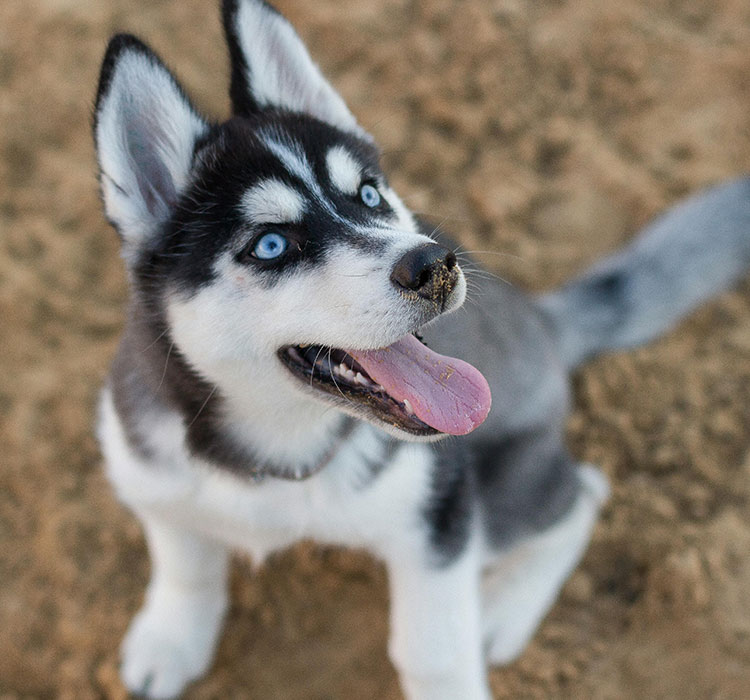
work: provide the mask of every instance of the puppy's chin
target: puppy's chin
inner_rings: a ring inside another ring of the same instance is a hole
[[[449,434],[436,431],[431,434],[418,435],[404,431],[396,427],[383,422],[376,419],[366,418],[359,416],[359,418],[381,429],[390,435],[402,441],[417,443],[436,443],[446,438]]]

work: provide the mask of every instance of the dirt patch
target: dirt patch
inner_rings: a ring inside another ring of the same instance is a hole
[[[745,171],[750,160],[750,6],[742,0],[499,1],[473,0],[310,2],[280,2],[362,122],[379,140],[392,181],[410,205],[459,237],[492,271],[529,290],[551,287],[623,241],[659,210],[686,193]],[[200,0],[92,3],[81,0],[3,0],[0,7],[0,383],[0,696],[86,698],[124,696],[116,674],[118,644],[143,592],[149,564],[135,519],[116,503],[104,479],[92,430],[96,398],[121,326],[125,290],[115,234],[105,224],[98,201],[90,133],[90,112],[99,64],[108,35],[121,28],[139,33],[175,66],[199,104],[217,116],[227,114],[226,67],[216,9]],[[576,403],[569,426],[574,454],[601,465],[613,480],[613,494],[585,560],[520,662],[490,675],[497,698],[746,698],[750,680],[750,284],[705,307],[662,340],[640,351],[597,359],[575,377]],[[367,556],[301,545],[256,573],[238,562],[233,580],[233,607],[215,667],[190,693],[191,698],[399,698],[398,683],[385,655],[387,596],[384,571]]]

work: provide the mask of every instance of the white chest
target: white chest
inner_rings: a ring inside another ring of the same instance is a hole
[[[270,553],[307,537],[324,543],[368,548],[380,552],[396,539],[412,533],[417,537],[424,528],[422,510],[429,493],[432,462],[431,451],[426,445],[404,444],[386,454],[374,428],[365,424],[358,426],[327,466],[318,474],[299,482],[272,478],[256,483],[195,463],[185,453],[169,465],[146,462],[131,451],[125,441],[122,429],[109,399],[104,397],[100,433],[108,467],[108,474],[122,500],[137,512],[144,511],[206,534],[247,553],[260,562]]]

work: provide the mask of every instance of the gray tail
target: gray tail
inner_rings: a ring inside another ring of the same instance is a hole
[[[600,261],[582,275],[558,290],[539,296],[537,301],[556,327],[564,360],[571,369],[597,353],[641,345],[662,333],[702,302],[728,288],[742,277],[750,267],[750,176],[702,192],[680,203],[642,230],[627,247]]]

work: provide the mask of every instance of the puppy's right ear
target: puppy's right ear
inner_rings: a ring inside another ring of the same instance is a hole
[[[207,132],[208,126],[192,106],[174,77],[152,51],[137,39],[128,35],[118,35],[111,40],[103,62],[95,110],[94,134],[100,171],[100,183],[107,216],[122,237],[125,258],[129,259],[157,233],[170,216],[188,182],[197,141]]]

